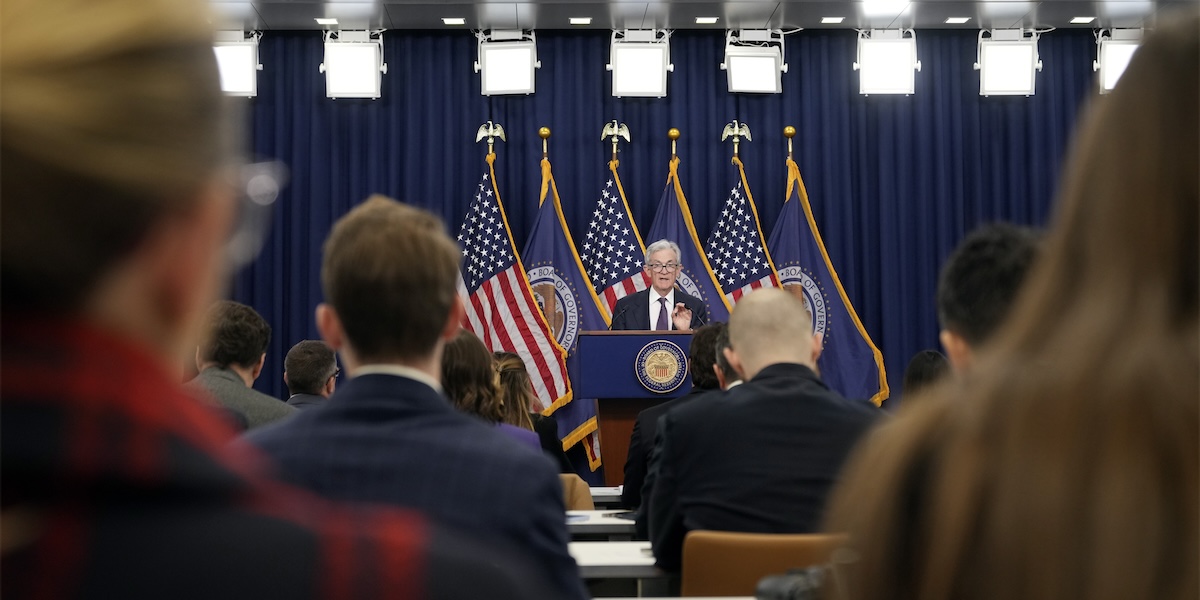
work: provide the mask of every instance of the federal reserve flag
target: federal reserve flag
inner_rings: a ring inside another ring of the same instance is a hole
[[[460,291],[466,310],[463,326],[473,332],[493,351],[507,351],[519,354],[525,362],[536,393],[544,406],[562,405],[570,401],[571,391],[565,363],[566,353],[558,344],[534,298],[526,273],[517,254],[494,179],[494,153],[488,153],[487,165],[456,238],[463,250]]]
[[[543,157],[541,164],[542,179],[539,211],[522,257],[534,296],[553,332],[557,343],[571,355],[576,350],[580,331],[605,330],[609,327],[608,317],[584,269],[565,220],[549,160]],[[565,450],[580,442],[585,442],[590,467],[594,472],[600,465],[600,458],[595,400],[591,399],[572,399],[568,397],[547,407],[543,414],[553,415],[558,423]]]
[[[741,161],[735,156],[733,162],[737,172],[719,219],[706,244],[708,258],[730,305],[735,305],[744,294],[763,287],[779,287],[778,279],[762,233],[757,211]]]
[[[688,294],[699,298],[706,304],[710,322],[715,321],[727,322],[731,308],[714,274],[699,240],[686,198],[678,178],[679,157],[673,157],[670,163],[667,184],[659,204],[648,239],[653,240],[665,239],[676,243],[680,246],[682,267],[676,285]]]
[[[600,192],[600,197],[590,219],[587,233],[581,251],[582,262],[602,301],[609,316],[620,298],[649,287],[650,277],[643,267],[645,247],[630,212],[617,171],[619,161],[613,160],[608,163],[609,175]]]
[[[821,378],[827,385],[847,398],[869,399],[877,405],[890,396],[882,355],[868,336],[852,306],[833,267],[817,228],[806,191],[797,165],[790,157],[787,161],[788,172],[787,197],[768,245],[784,289],[802,299],[812,318],[814,332],[823,334],[823,350],[818,360]]]

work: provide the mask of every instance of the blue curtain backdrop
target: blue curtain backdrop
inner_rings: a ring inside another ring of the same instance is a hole
[[[604,122],[616,119],[628,124],[634,142],[622,146],[620,171],[637,225],[647,231],[667,175],[670,127],[680,128],[680,175],[702,240],[708,237],[728,189],[731,147],[718,141],[724,124],[735,119],[750,125],[754,141],[742,143],[741,154],[766,232],[772,229],[784,199],[786,175],[784,125],[796,126],[795,153],[831,258],[865,327],[883,353],[893,396],[897,400],[903,368],[914,352],[938,346],[934,296],[940,264],[969,230],[996,219],[1042,227],[1048,218],[1062,159],[1078,114],[1095,92],[1091,67],[1095,46],[1090,30],[1046,33],[1039,45],[1045,70],[1038,74],[1035,97],[979,97],[974,31],[918,31],[918,55],[923,64],[913,97],[859,96],[854,31],[804,31],[788,36],[782,95],[729,95],[721,63],[725,38],[718,32],[677,31],[671,38],[673,70],[665,99],[611,98],[607,32],[538,31],[537,94],[517,97],[482,97],[475,72],[476,40],[469,32],[398,31],[385,33],[386,73],[380,100],[327,100],[318,67],[324,50],[319,32],[267,32],[260,44],[259,96],[247,102],[254,155],[285,161],[292,170],[261,257],[235,277],[231,296],[260,310],[274,328],[265,369],[256,387],[274,396],[287,397],[281,376],[284,353],[298,340],[318,337],[312,318],[322,298],[319,280],[321,245],[333,222],[372,193],[381,193],[434,211],[456,231],[482,168],[485,147],[474,143],[477,127],[489,119],[504,125],[509,142],[498,143],[497,180],[518,248],[524,246],[537,211],[541,126],[551,127],[550,151],[566,217],[576,239],[584,230],[602,184],[611,147],[598,139]]]

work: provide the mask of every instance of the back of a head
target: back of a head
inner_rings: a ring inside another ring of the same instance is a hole
[[[745,368],[747,377],[752,378],[761,368],[778,363],[793,363],[811,366],[813,337],[811,321],[802,301],[778,288],[763,288],[752,292],[742,297],[735,307],[728,324],[731,347],[737,354]]]
[[[445,327],[457,295],[456,284],[461,254],[456,244],[447,236],[443,223],[429,212],[379,196],[373,196],[337,221],[325,243],[321,279],[326,299],[336,312],[346,336],[357,357],[364,362],[385,362],[390,360],[424,358],[432,353]]]
[[[495,367],[499,374],[499,388],[503,413],[502,421],[509,424],[531,430],[533,426],[530,413],[536,400],[525,363],[518,354],[510,352],[494,352]]]
[[[723,323],[716,322],[706,324],[694,330],[688,354],[691,364],[693,389],[710,390],[717,389],[719,385],[716,375],[712,368],[716,361],[718,339],[727,326]]]
[[[1160,28],[1138,49],[1113,93],[1096,101],[1075,141],[1045,249],[1006,325],[971,370],[880,430],[860,451],[831,504],[830,529],[850,532],[857,560],[843,569],[854,599],[911,598],[1094,598],[1194,598],[1199,595],[1200,459],[1200,303],[1200,184],[1196,169],[1200,157],[1200,17],[1160,18]]]
[[[903,375],[902,394],[905,400],[919,391],[939,381],[950,369],[949,363],[944,355],[934,350],[925,350],[916,354],[910,360]]]
[[[937,309],[942,328],[956,333],[975,348],[986,342],[1007,315],[1038,253],[1038,237],[1032,230],[1005,223],[997,223],[977,229],[964,239],[947,260],[940,275],[937,293]]]
[[[729,330],[728,325],[719,332],[714,345],[715,357],[715,363],[720,370],[727,383],[737,380],[739,376],[726,356],[724,350],[730,347]]]
[[[269,345],[271,329],[268,323],[252,308],[246,305],[231,301],[219,301],[210,308],[205,317],[204,333],[205,338],[200,347],[201,361],[214,363],[222,368],[232,365],[251,367],[257,364]]]
[[[337,371],[335,352],[326,344],[318,340],[304,340],[293,346],[286,355],[284,365],[287,385],[291,394],[308,394],[319,395],[324,385]]]
[[[0,224],[0,262],[5,310],[34,308],[43,312],[75,312],[113,264],[126,256],[164,215],[187,210],[214,178],[224,156],[231,154],[229,129],[223,106],[205,3],[195,0],[116,0],[102,3],[86,0],[5,0],[0,27],[0,136],[0,195],[4,217]]]
[[[494,423],[501,421],[502,414],[495,365],[492,354],[478,337],[466,329],[460,329],[456,336],[447,343],[443,351],[442,370],[442,383],[446,396],[460,411],[478,416],[486,421]]]

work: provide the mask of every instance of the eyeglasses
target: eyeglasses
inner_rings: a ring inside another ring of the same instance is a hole
[[[340,368],[335,368],[334,372],[330,377],[335,379],[340,376],[341,371]]]
[[[241,201],[239,205],[236,224],[225,249],[226,255],[231,268],[235,271],[255,260],[264,245],[271,225],[273,206],[287,177],[287,169],[282,163],[274,162],[247,164],[240,169],[236,183]]]
[[[651,271],[668,272],[678,269],[681,265],[677,263],[671,262],[669,263],[651,263],[646,265],[646,269]]]

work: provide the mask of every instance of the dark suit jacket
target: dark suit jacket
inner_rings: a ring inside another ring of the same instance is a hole
[[[818,529],[826,499],[850,450],[881,413],[873,405],[849,401],[827,388],[810,368],[797,364],[772,364],[751,380],[722,394],[706,396],[665,414],[660,425],[661,443],[651,463],[655,481],[648,502],[649,535],[658,565],[667,570],[679,570],[682,540],[689,530],[715,530],[766,533],[809,533]]]
[[[555,585],[555,598],[576,599],[587,597],[575,561],[568,553],[563,494],[557,471],[542,454],[522,446],[495,427],[455,410],[438,392],[417,380],[382,374],[356,376],[338,388],[331,400],[323,406],[303,411],[282,423],[252,432],[245,438],[276,460],[282,478],[337,500],[376,502],[415,508],[447,525],[520,548],[541,565]]]
[[[558,465],[560,473],[571,473],[575,472],[562,446],[562,441],[558,434],[558,424],[554,418],[535,413],[531,413],[530,415],[543,452]]]
[[[291,396],[285,403],[300,410],[319,406],[323,404],[328,400],[324,396],[318,395],[301,393]]]
[[[624,470],[624,482],[621,498],[623,507],[637,509],[642,503],[643,483],[645,479],[650,458],[650,452],[653,447],[658,428],[658,420],[670,410],[686,403],[702,395],[716,390],[693,388],[688,394],[651,407],[639,412],[636,418],[631,437]]]
[[[651,326],[649,314],[649,305],[651,288],[646,289],[626,296],[618,300],[613,312],[614,316],[610,330],[650,330]],[[690,328],[694,329],[708,322],[707,308],[700,299],[687,294],[676,288],[675,293],[675,303],[682,302],[692,313]],[[671,329],[676,329],[672,322]]]

